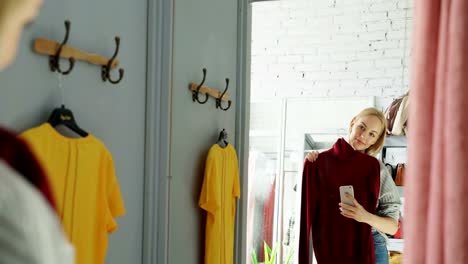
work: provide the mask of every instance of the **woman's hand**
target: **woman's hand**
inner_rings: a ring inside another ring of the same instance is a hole
[[[339,203],[341,214],[346,217],[349,218],[353,219],[359,222],[365,223],[369,223],[369,219],[371,218],[371,213],[367,212],[357,201],[354,197],[349,194],[346,194],[347,198],[351,199],[353,203],[353,205],[346,204],[342,203]]]
[[[348,198],[352,200],[353,205],[343,204],[344,203],[339,203],[341,214],[346,217],[350,218],[362,223],[365,223],[378,230],[387,234],[393,235],[397,232],[398,228],[398,221],[390,217],[382,217],[368,212],[357,202],[353,196],[346,194]]]
[[[306,158],[309,162],[313,162],[318,158],[319,154],[319,152],[315,150],[310,151],[307,155]]]

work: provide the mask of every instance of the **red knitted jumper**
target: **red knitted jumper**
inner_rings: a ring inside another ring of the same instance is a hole
[[[51,189],[46,176],[43,170],[34,156],[25,142],[12,133],[0,128],[0,159],[4,160],[9,166],[15,170],[40,191],[51,206],[55,211],[56,208]]]
[[[312,242],[316,260],[320,264],[336,264],[340,263],[353,264],[375,264],[374,246],[370,226],[345,217],[340,214],[339,205],[340,200],[339,187],[343,185],[353,185],[355,198],[368,212],[375,213],[380,187],[380,166],[378,160],[366,154],[356,151],[343,139],[339,139],[332,148],[320,154],[315,162],[305,162],[302,183],[301,219],[300,224],[299,253],[299,264],[309,264],[310,255],[310,233],[312,233]]]

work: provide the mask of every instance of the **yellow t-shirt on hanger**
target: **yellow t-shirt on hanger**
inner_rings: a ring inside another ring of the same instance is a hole
[[[43,167],[48,177],[57,206],[59,215],[65,230],[76,251],[76,264],[100,264],[104,263],[108,244],[107,233],[111,233],[117,228],[116,217],[125,214],[125,209],[117,179],[115,175],[114,166],[111,154],[102,142],[90,134],[82,138],[68,138],[60,134],[48,122],[37,127],[31,128],[19,136],[26,140]]]
[[[207,211],[205,246],[205,264],[233,264],[234,236],[234,231],[236,208],[236,198],[240,198],[240,186],[238,168],[238,161],[236,152],[233,146],[229,143],[225,148],[221,148],[217,143],[210,148],[206,161],[204,177],[201,193],[199,199],[199,206]]]

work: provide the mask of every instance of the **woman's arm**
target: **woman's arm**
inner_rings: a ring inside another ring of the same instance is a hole
[[[340,204],[341,214],[346,217],[354,219],[359,222],[367,223],[374,228],[386,234],[394,235],[398,229],[398,222],[400,207],[401,206],[400,197],[395,185],[390,174],[384,164],[380,162],[381,171],[380,172],[380,190],[378,206],[376,210],[376,214],[368,213],[351,195],[350,198],[354,201],[354,205]]]
[[[368,224],[374,228],[382,232],[390,235],[394,235],[397,232],[398,228],[398,222],[396,219],[389,217],[384,217],[378,216],[370,213],[369,212],[370,216],[367,223]]]
[[[385,165],[380,161],[380,168],[381,166],[380,175],[381,175],[380,182],[380,191],[378,203],[378,206],[376,210],[376,215],[382,218],[388,219],[389,221],[393,220],[397,225],[396,229],[398,229],[398,220],[400,216],[401,201],[399,192],[394,182],[390,173]],[[392,233],[387,233],[393,235],[396,231]],[[383,230],[379,229],[380,231],[384,232]]]
[[[396,219],[389,217],[384,217],[380,216],[370,213],[363,208],[351,195],[347,194],[348,198],[353,200],[353,205],[343,204],[344,203],[339,203],[341,214],[346,217],[353,219],[359,222],[366,223],[378,230],[385,233],[392,235],[396,233],[398,229],[398,222]]]

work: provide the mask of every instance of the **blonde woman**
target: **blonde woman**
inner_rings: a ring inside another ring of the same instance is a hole
[[[72,245],[68,242],[56,213],[40,192],[8,164],[0,158],[0,203],[1,207],[0,214],[0,263],[17,264],[74,264],[74,250]],[[15,60],[21,34],[25,26],[37,15],[42,4],[42,0],[0,0],[0,72],[8,67]],[[5,147],[0,143],[0,148]],[[12,151],[7,149],[6,152]]]
[[[382,162],[380,162],[380,190],[376,214],[370,213],[363,208],[356,199],[350,196],[348,197],[353,200],[353,205],[340,204],[341,214],[345,217],[353,219],[358,222],[365,223],[371,226],[373,235],[376,259],[376,264],[388,264],[388,252],[384,233],[392,235],[396,233],[398,229],[399,210],[401,205],[399,193],[390,174]],[[372,156],[377,155],[382,148],[384,143],[386,127],[386,121],[383,113],[377,109],[373,108],[365,108],[350,121],[348,142],[354,149]],[[307,161],[314,162],[319,156],[319,151],[312,151],[307,154]]]

